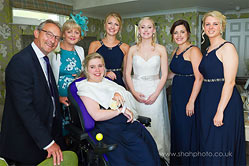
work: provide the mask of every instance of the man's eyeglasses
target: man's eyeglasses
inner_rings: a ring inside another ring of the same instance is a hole
[[[48,31],[42,29],[41,31],[45,32],[47,37],[50,39],[53,39],[54,38],[58,41],[60,41],[61,37],[59,36],[54,35],[52,32]]]

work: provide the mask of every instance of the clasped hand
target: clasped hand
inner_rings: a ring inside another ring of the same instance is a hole
[[[143,103],[147,105],[150,105],[154,103],[158,96],[155,92],[150,95],[147,99],[145,99],[145,95],[139,92],[136,92],[133,94],[137,101],[141,103]]]
[[[111,72],[107,72],[106,75],[108,77],[112,80],[116,79],[116,74],[114,72],[110,71]]]

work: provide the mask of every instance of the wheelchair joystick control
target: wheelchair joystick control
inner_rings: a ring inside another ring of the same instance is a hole
[[[100,148],[104,146],[103,145],[101,141],[103,140],[103,134],[101,133],[97,133],[96,135],[96,139],[98,142],[97,146]]]
[[[96,133],[96,140],[100,142],[103,138],[103,134],[102,133],[98,133],[97,135]]]
[[[103,139],[103,134],[101,133],[97,133],[95,138],[97,138],[95,139],[99,142],[96,144],[95,151],[94,149],[95,153],[99,154],[108,153],[106,152],[110,151],[114,150],[117,146],[117,144],[113,144],[109,145],[106,144],[101,142]]]

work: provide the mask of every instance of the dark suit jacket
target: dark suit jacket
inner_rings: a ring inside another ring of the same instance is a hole
[[[56,109],[56,115],[53,119],[53,105],[50,92],[44,73],[37,57],[31,45],[30,45],[12,57],[6,69],[6,96],[3,115],[2,124],[0,146],[0,156],[24,163],[29,163],[36,164],[45,159],[47,155],[47,151],[42,149],[45,147],[53,140],[57,141],[57,137],[61,137],[61,120],[58,92],[56,87],[56,97],[55,96]],[[57,131],[53,131],[53,123],[58,125]],[[56,83],[53,77],[54,88]]]

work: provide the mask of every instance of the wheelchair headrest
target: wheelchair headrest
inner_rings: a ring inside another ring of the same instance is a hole
[[[78,112],[80,117],[79,118],[81,122],[80,122],[83,128],[86,132],[90,131],[94,128],[95,124],[95,122],[93,118],[91,117],[86,108],[83,102],[79,96],[78,96],[77,92],[78,90],[76,86],[76,82],[79,82],[85,79],[87,79],[83,77],[75,80],[69,85],[68,92],[68,98],[72,105],[76,108]]]

